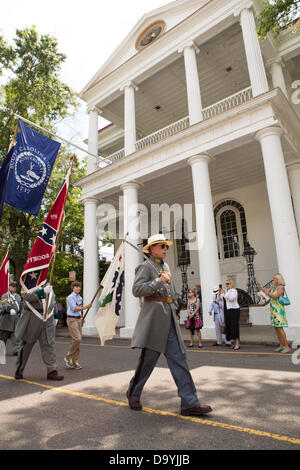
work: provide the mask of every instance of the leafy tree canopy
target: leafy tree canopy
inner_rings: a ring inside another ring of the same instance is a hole
[[[258,17],[258,36],[262,38],[266,38],[267,34],[270,32],[274,33],[275,36],[278,36],[283,27],[288,26],[292,26],[296,23],[300,24],[299,23],[300,11],[300,0],[271,0],[265,2],[263,9]]]
[[[57,41],[54,37],[46,34],[40,35],[35,26],[17,31],[12,46],[0,35],[0,74],[7,78],[5,83],[0,90],[0,166],[6,155],[17,119],[14,112],[32,121],[53,132],[55,121],[63,118],[73,112],[77,106],[77,97],[75,92],[65,83],[60,80],[60,70],[66,56],[59,51]],[[0,229],[0,257],[4,254],[8,245],[12,267],[17,282],[41,224],[50,208],[66,175],[70,162],[71,153],[62,147],[57,158],[42,204],[40,212],[37,217],[21,212],[5,203]],[[80,189],[70,186],[69,193],[65,209],[66,215],[60,241],[62,246],[69,245],[72,256],[81,256],[79,243],[83,236],[83,207],[80,203]],[[83,176],[85,172],[83,162],[76,162],[73,172],[73,178],[77,179]]]

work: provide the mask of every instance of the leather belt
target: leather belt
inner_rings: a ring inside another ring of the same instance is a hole
[[[154,301],[170,303],[174,303],[174,300],[172,298],[160,297],[144,297],[144,301]]]

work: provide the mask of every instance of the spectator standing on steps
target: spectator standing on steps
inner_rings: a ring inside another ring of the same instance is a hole
[[[226,291],[224,295],[227,310],[226,333],[226,339],[229,341],[234,340],[233,350],[240,350],[240,330],[239,326],[240,316],[240,307],[238,303],[238,293],[235,287],[234,282],[231,278],[226,281]]]
[[[202,316],[200,313],[200,300],[197,294],[196,290],[189,289],[188,294],[188,303],[187,308],[188,318],[190,321],[190,329],[189,327],[190,335],[190,343],[187,347],[193,347],[194,335],[195,329],[198,337],[198,349],[203,347],[202,343],[201,330],[203,323]]]
[[[216,286],[213,290],[213,299],[209,309],[209,313],[210,315],[214,314],[214,319],[216,335],[216,342],[213,346],[222,346],[222,331],[224,327],[224,294],[221,286]]]

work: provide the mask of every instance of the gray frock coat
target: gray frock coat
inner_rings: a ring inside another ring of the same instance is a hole
[[[0,305],[0,330],[5,331],[12,333],[15,331],[16,324],[17,324],[22,307],[22,300],[19,294],[14,294],[15,302],[12,296],[8,291],[7,293],[3,294],[1,298]],[[16,311],[16,315],[10,315],[10,308],[12,308]]]
[[[43,316],[43,303],[34,292],[32,293],[25,293],[23,297],[24,302],[24,306],[23,311],[17,324],[15,332],[15,336],[27,343],[35,343],[39,339],[44,327],[46,330],[46,335],[49,343],[53,341],[53,335],[55,335],[55,326],[54,315],[49,316],[45,322],[36,316],[30,309],[27,305],[25,301],[29,302],[32,306],[36,310]],[[51,310],[55,307],[55,295],[53,292],[52,294],[48,308]]]
[[[176,302],[170,303],[155,301],[144,301],[134,330],[131,345],[132,348],[148,348],[165,354],[168,335],[170,328],[171,316],[173,318],[179,342],[180,348],[183,354],[186,354],[186,349],[181,334],[179,323],[176,316],[177,303],[178,297],[172,280],[170,285],[163,283],[157,271],[169,271],[168,265],[150,256],[150,260],[156,269],[146,260],[136,268],[134,281],[132,290],[134,297],[171,297]]]

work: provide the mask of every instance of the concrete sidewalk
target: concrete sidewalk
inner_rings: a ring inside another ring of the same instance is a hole
[[[276,334],[272,326],[244,326],[240,325],[240,343],[243,344],[271,345],[274,346],[278,345]],[[59,328],[57,326],[56,333],[56,337],[70,337],[69,332],[67,327]],[[189,331],[185,329],[186,328],[181,324],[181,330],[184,341],[189,341]],[[204,338],[203,343],[205,345],[213,344],[216,341],[212,340],[205,340]],[[120,339],[119,328],[117,328],[116,333],[116,338]],[[194,344],[198,343],[197,342],[197,336],[195,332],[194,339]],[[99,336],[88,336],[91,337],[96,338]]]

